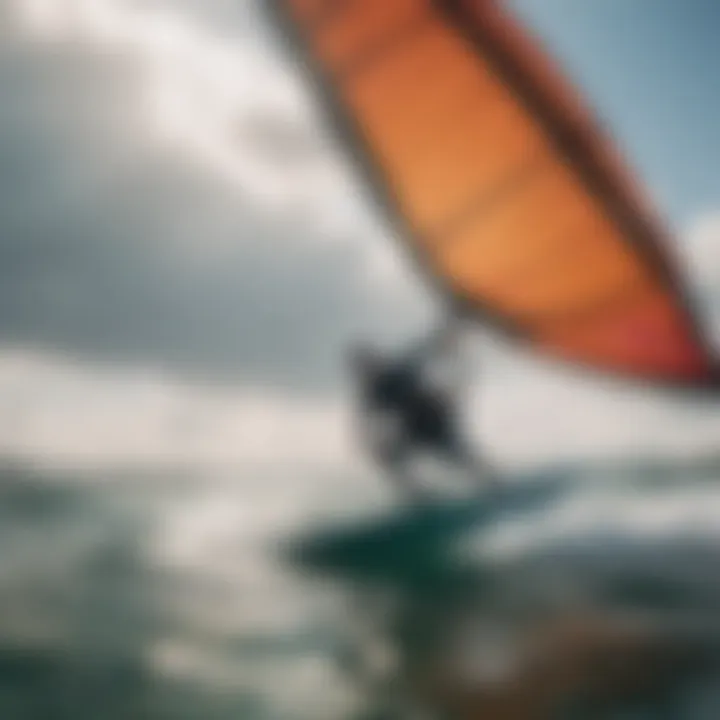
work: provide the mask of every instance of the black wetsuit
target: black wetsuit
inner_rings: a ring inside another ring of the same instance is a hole
[[[398,459],[412,448],[421,446],[448,456],[466,455],[460,439],[457,414],[454,399],[446,392],[429,384],[423,371],[426,360],[424,347],[400,361],[389,363],[375,372],[373,376],[365,378],[361,400],[364,411],[370,417],[376,415],[386,415],[396,420],[399,426],[399,435],[392,449],[392,454]]]

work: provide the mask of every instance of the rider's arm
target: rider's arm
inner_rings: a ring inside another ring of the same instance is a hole
[[[409,371],[418,371],[422,369],[428,364],[445,358],[454,351],[459,333],[456,321],[451,320],[443,323],[430,335],[421,341],[409,351],[401,361],[401,365]]]
[[[471,355],[466,348],[456,347],[452,353],[447,353],[441,362],[440,376],[448,391],[455,397],[459,397],[461,393],[467,393],[472,383],[472,379],[477,375],[477,370],[476,363],[471,362]]]
[[[443,325],[414,349],[404,363],[407,370],[423,376],[426,386],[434,389],[449,398],[456,397],[467,385],[467,368],[459,343],[459,329],[456,321],[451,321]]]

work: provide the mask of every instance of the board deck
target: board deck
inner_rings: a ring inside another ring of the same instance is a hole
[[[568,486],[564,478],[550,477],[507,483],[471,498],[457,499],[419,506],[407,506],[373,517],[312,531],[293,538],[286,545],[284,554],[296,565],[306,570],[335,576],[364,577],[406,572],[420,564],[427,565],[447,554],[456,543],[471,532],[479,532],[516,515],[540,509],[562,494]]]

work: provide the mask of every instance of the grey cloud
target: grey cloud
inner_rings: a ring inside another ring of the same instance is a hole
[[[138,69],[122,58],[99,55],[83,47],[33,49],[6,41],[0,59],[0,341],[68,351],[79,356],[150,364],[212,380],[283,384],[303,389],[324,384],[336,372],[338,352],[347,338],[372,321],[387,332],[400,331],[413,309],[399,306],[391,292],[369,287],[360,269],[361,244],[302,243],[308,228],[294,228],[287,218],[265,214],[237,190],[180,158],[142,141],[137,125],[135,89]],[[297,234],[298,242],[279,241],[286,233]],[[213,247],[225,248],[213,256]]]

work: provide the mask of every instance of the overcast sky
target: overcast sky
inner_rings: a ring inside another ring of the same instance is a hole
[[[0,0],[0,415],[2,452],[52,464],[114,465],[123,462],[302,463],[333,466],[356,462],[346,420],[341,351],[349,339],[365,334],[400,344],[432,317],[432,299],[404,265],[396,244],[370,206],[273,31],[251,0]],[[713,314],[712,289],[720,286],[719,98],[711,69],[719,65],[717,4],[710,0],[584,0],[513,0],[563,61],[618,139],[677,232],[678,247],[703,291],[707,312]],[[486,340],[473,403],[472,434],[503,462],[537,462],[570,456],[714,450],[720,437],[720,414],[711,407],[605,385],[548,368]]]

